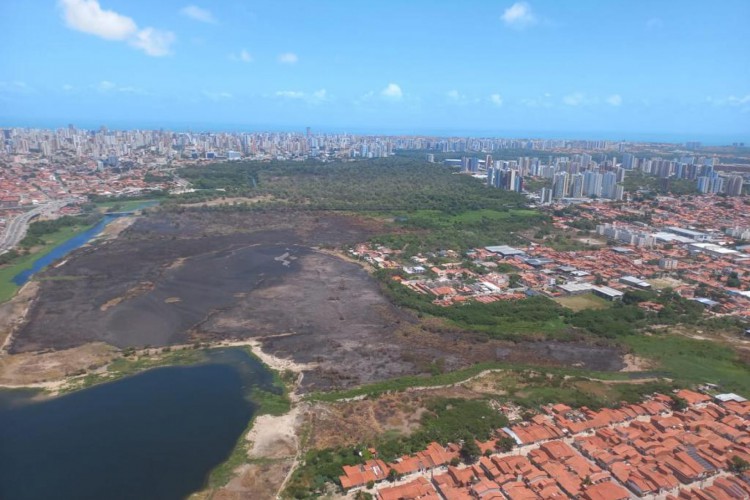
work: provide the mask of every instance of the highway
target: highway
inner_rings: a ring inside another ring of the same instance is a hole
[[[17,216],[10,221],[2,235],[0,235],[0,253],[3,253],[15,247],[25,236],[29,225],[33,218],[40,216],[50,216],[54,214],[66,205],[76,200],[72,198],[62,200],[58,200],[42,205],[36,207],[29,211]]]

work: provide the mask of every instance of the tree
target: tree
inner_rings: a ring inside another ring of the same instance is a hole
[[[750,463],[744,459],[736,455],[730,459],[729,468],[732,471],[738,473],[746,471],[750,467]]]
[[[686,409],[688,406],[688,404],[686,400],[680,397],[674,395],[672,396],[671,397],[673,410],[677,411],[681,411]]]
[[[476,443],[475,439],[471,436],[466,438],[460,452],[461,457],[464,462],[468,464],[474,463],[481,455],[481,451]]]
[[[741,286],[741,282],[738,276],[738,272],[732,272],[727,279],[726,284],[729,287],[737,288]]]
[[[507,436],[497,439],[495,444],[497,449],[503,452],[510,452],[515,446],[515,440]]]

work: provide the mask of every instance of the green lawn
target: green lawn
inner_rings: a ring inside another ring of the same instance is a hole
[[[552,300],[565,307],[575,312],[576,312],[586,309],[606,309],[611,307],[612,303],[600,297],[596,296],[592,293],[587,293],[579,295],[559,297]]]
[[[157,200],[142,199],[136,200],[125,200],[114,199],[106,201],[94,203],[101,211],[130,211],[150,202],[159,201]]]
[[[58,231],[42,236],[46,244],[34,248],[32,253],[18,257],[5,266],[0,267],[0,302],[6,301],[12,298],[19,288],[11,280],[19,273],[32,267],[34,261],[50,252],[54,247],[67,240],[79,233],[88,229],[92,226],[70,226],[62,228]]]

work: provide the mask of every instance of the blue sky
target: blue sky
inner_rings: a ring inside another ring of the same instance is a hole
[[[750,142],[750,1],[547,0],[514,1],[380,0],[221,1],[71,0],[2,0],[0,12],[0,126],[78,124],[84,126],[192,128],[301,129],[411,133],[495,134],[516,135],[551,133],[620,137],[642,134],[680,135],[686,138],[719,137]]]

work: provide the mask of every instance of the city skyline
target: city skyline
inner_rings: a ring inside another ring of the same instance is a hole
[[[741,63],[749,43],[742,21],[750,16],[750,4],[724,1],[718,9],[697,2],[605,4],[577,2],[563,6],[548,1],[447,4],[422,2],[362,4],[354,11],[337,2],[266,4],[164,2],[148,7],[117,0],[50,0],[33,6],[22,2],[5,2],[0,8],[5,63],[0,70],[0,124],[4,126],[58,127],[71,123],[85,127],[194,129],[199,130],[299,130],[308,125],[319,131],[392,134],[477,135],[675,141],[700,140],[711,145],[750,140],[750,77],[747,63]]]

